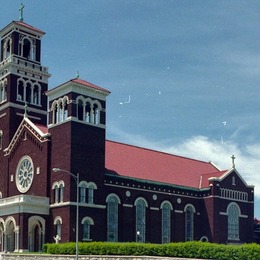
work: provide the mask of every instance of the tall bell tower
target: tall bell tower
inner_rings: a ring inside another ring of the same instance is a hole
[[[47,68],[41,65],[41,37],[46,33],[21,21],[13,21],[0,31],[1,43],[0,77],[0,129],[3,133],[3,146],[10,142],[13,135],[21,121],[26,108],[27,106],[28,116],[33,122],[46,125],[47,117],[47,98],[44,93],[47,91],[48,85],[48,79],[50,75]]]
[[[41,66],[41,38],[46,33],[24,22],[23,23],[22,10],[21,7],[21,17],[19,21],[13,21],[2,29],[0,31],[1,44],[0,55],[0,172],[1,176],[0,187],[1,192],[5,195],[7,187],[6,182],[8,171],[8,160],[4,155],[4,149],[8,146],[23,118],[26,112],[28,118],[36,124],[46,125],[47,121],[47,97],[45,93],[48,87],[48,80],[50,76],[47,67]]]

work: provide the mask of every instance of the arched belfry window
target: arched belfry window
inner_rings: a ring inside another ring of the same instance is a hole
[[[77,100],[77,115],[78,119],[82,121],[84,117],[84,103],[82,99],[81,98]]]
[[[137,233],[136,240],[138,242],[145,242],[146,240],[146,207],[148,206],[146,201],[142,198],[138,198],[135,202],[136,212],[136,235]]]
[[[23,51],[22,56],[25,58],[30,59],[31,55],[30,57],[31,53],[31,41],[26,38],[25,38],[23,42]]]
[[[119,197],[115,194],[110,194],[107,198],[106,200],[107,204],[107,241],[113,242],[117,242],[118,240],[118,206],[120,202],[120,201]]]
[[[188,241],[192,241],[194,238],[194,217],[195,209],[192,204],[187,204],[184,210],[185,214],[185,240]]]
[[[0,103],[6,101],[7,97],[7,88],[6,90],[7,86],[7,81],[6,79],[1,81],[0,82]]]
[[[161,218],[162,222],[162,243],[169,243],[171,238],[171,214],[172,206],[169,202],[165,201],[166,202],[163,202],[161,206],[162,216]]]
[[[99,124],[100,113],[100,109],[98,104],[94,103],[93,106],[93,123],[95,124]]]
[[[66,96],[62,97],[64,98],[59,98],[59,99],[54,101],[52,104],[51,108],[52,114],[52,123],[54,124],[59,123],[65,121],[68,117],[68,97]]]
[[[25,101],[25,85],[26,85],[23,79],[18,79],[17,86],[17,100],[20,101]]]
[[[7,59],[9,56],[10,58],[12,46],[12,42],[11,38],[7,38],[4,44],[4,59]]]
[[[228,221],[228,239],[231,240],[239,240],[239,220],[240,210],[239,206],[235,203],[231,202],[233,203],[230,203],[227,209]]]
[[[85,110],[85,121],[88,123],[92,122],[91,121],[91,102],[90,101],[86,101]]]
[[[38,105],[42,104],[41,103],[41,87],[40,85],[36,83],[36,84],[33,85],[32,96],[32,103]]]
[[[19,55],[27,59],[32,60],[36,60],[36,49],[35,40],[30,38],[26,36],[20,39],[19,46]]]
[[[26,102],[31,103],[32,99],[32,86],[31,82],[27,82],[26,85]]]

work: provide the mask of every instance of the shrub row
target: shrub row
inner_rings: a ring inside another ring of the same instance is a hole
[[[225,260],[260,260],[260,245],[256,244],[246,244],[238,246],[232,245],[215,244],[203,242],[191,241],[193,242],[183,242],[164,244],[134,243],[136,242],[122,243],[99,242],[79,243],[79,254],[82,255],[142,255],[151,256],[172,257],[195,258]],[[64,243],[62,244],[45,244],[43,247],[43,252],[51,254],[75,254],[75,243]]]

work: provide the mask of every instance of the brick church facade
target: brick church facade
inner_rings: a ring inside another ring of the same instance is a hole
[[[0,78],[0,251],[20,252],[25,251],[40,251],[44,243],[75,241],[77,194],[77,182],[72,174],[79,176],[78,196],[79,218],[79,241],[132,241],[158,243],[198,240],[220,243],[238,243],[251,242],[253,238],[254,216],[254,187],[247,184],[235,168],[234,159],[231,169],[222,171],[212,163],[169,154],[112,141],[106,140],[106,101],[109,91],[79,78],[72,79],[54,88],[48,89],[48,80],[50,76],[48,69],[41,64],[41,42],[44,32],[22,21],[13,21],[0,31],[1,43]],[[59,172],[54,172],[52,168],[59,168]]]

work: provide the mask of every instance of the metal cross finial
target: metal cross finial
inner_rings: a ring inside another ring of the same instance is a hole
[[[23,18],[23,10],[25,6],[24,6],[22,2],[20,5],[19,12],[20,10],[20,19],[19,19],[22,23],[24,19]]]
[[[235,168],[235,163],[234,162],[236,158],[233,154],[231,158],[232,158],[232,167]]]

